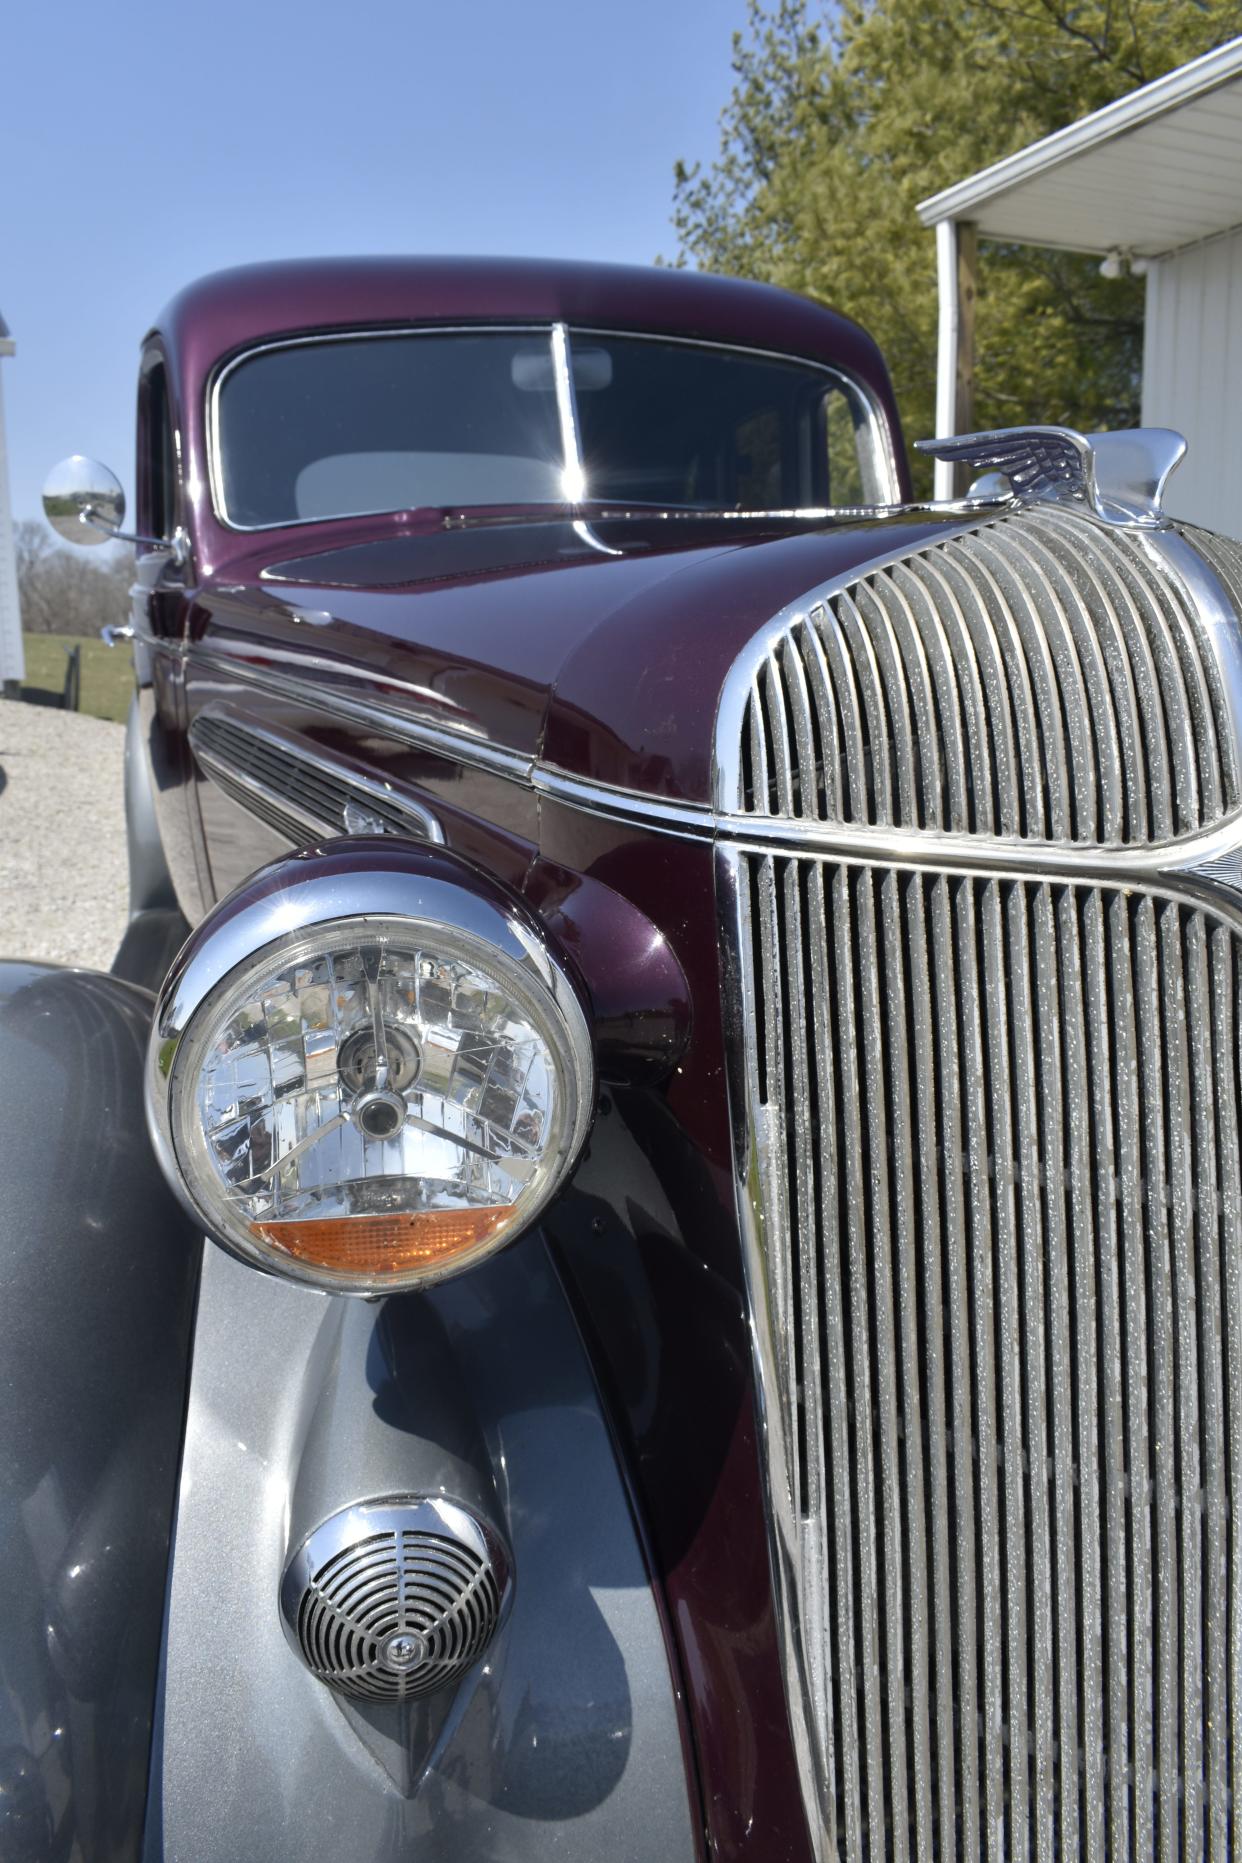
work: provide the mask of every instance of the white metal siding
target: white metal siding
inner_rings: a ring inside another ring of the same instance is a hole
[[[1186,434],[1188,455],[1171,479],[1164,504],[1172,515],[1192,520],[1236,538],[1242,538],[1242,229],[1241,225],[1219,237],[1175,253],[1152,266],[1148,274],[1142,398],[1143,425],[1172,427]]]

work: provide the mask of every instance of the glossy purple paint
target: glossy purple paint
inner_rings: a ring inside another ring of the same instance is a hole
[[[161,696],[162,729],[175,747],[201,705],[226,703],[412,788],[438,812],[449,850],[418,853],[430,870],[456,858],[466,884],[518,890],[576,967],[591,1006],[611,1085],[574,1187],[547,1218],[630,1465],[687,1702],[710,1853],[731,1863],[810,1859],[784,1696],[768,1561],[759,1429],[732,1177],[712,850],[573,810],[404,734],[382,715],[455,733],[461,741],[661,797],[708,802],[715,713],[726,672],[745,643],[782,607],[876,555],[918,547],[945,521],[929,515],[856,523],[655,519],[598,526],[617,557],[590,549],[565,521],[448,531],[437,514],[399,514],[243,535],[214,518],[208,490],[206,408],[212,371],[239,349],[288,333],[422,324],[547,321],[702,338],[831,363],[862,380],[885,411],[903,459],[888,375],[870,337],[826,308],[769,287],[676,272],[512,261],[379,259],[245,268],[192,285],[160,317],[146,347],[166,356],[183,460],[181,515],[193,538],[193,588],[152,603],[155,631],[185,638],[184,685]],[[209,890],[252,872],[271,845],[255,821],[204,783],[204,811],[187,814]],[[365,857],[407,863],[412,854],[378,843]],[[319,710],[294,681],[344,708]],[[351,718],[349,700],[382,711]],[[328,855],[347,867],[357,848]]]
[[[808,298],[761,284],[667,269],[487,258],[375,258],[270,263],[217,273],[190,285],[167,305],[150,332],[167,357],[181,435],[185,513],[201,574],[214,573],[245,553],[251,539],[219,523],[211,509],[207,465],[207,391],[212,374],[227,357],[258,342],[309,331],[478,323],[566,321],[583,326],[658,333],[747,346],[832,364],[866,385],[882,406],[900,448],[900,427],[887,371],[877,345],[858,325]],[[304,528],[266,533],[275,555],[288,555],[302,546]],[[347,536],[348,525],[331,527]]]
[[[315,558],[299,558],[300,583],[209,583],[200,590],[188,626],[191,643],[273,678],[286,673],[383,706],[415,722],[461,731],[479,741],[622,787],[701,803],[710,800],[711,745],[717,703],[728,668],[754,632],[786,604],[880,552],[917,547],[947,522],[912,516],[844,526],[768,526],[744,540],[736,524],[691,521],[611,526],[624,557],[575,553],[539,562],[416,579],[416,539],[408,539],[410,579],[396,586],[343,588],[317,580]],[[191,712],[196,676],[191,663]]]
[[[712,1853],[733,1863],[810,1862],[786,1708],[772,1597],[748,1316],[734,1201],[711,849],[608,823],[554,804],[545,810],[544,843],[548,856],[610,888],[659,925],[689,991],[692,1038],[675,1070],[659,1088],[620,1089],[605,1098],[571,1196],[555,1203],[546,1219],[582,1301],[586,1330],[626,1440],[676,1641],[694,1731]]]

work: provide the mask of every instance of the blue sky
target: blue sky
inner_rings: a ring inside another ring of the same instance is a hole
[[[201,4],[8,0],[0,33],[0,309],[18,344],[3,370],[14,517],[35,516],[46,468],[73,450],[103,459],[119,473],[132,500],[133,398],[138,340],[160,306],[188,279],[231,263],[320,253],[417,252],[522,253],[645,262],[676,249],[669,218],[675,158],[710,158],[730,84],[731,32],[745,23],[745,0],[509,0],[299,0],[207,0]]]

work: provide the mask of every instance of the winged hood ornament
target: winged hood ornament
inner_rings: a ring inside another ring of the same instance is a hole
[[[1065,426],[1025,426],[919,441],[916,449],[940,460],[1004,474],[1021,502],[1049,501],[1089,506],[1096,516],[1110,523],[1158,528],[1167,522],[1162,509],[1165,483],[1188,449],[1184,436],[1174,430],[1156,427],[1086,435]]]

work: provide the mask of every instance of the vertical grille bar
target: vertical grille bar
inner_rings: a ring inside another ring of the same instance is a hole
[[[1215,1049],[1214,1087],[1219,1120],[1221,1165],[1226,1409],[1228,1441],[1233,1458],[1242,1446],[1242,1270],[1236,1240],[1242,1228],[1242,1151],[1239,1129],[1239,1044],[1242,1034],[1239,1006],[1242,1001],[1242,955],[1224,927],[1213,927],[1210,937]],[[1228,1677],[1231,1804],[1228,1821],[1222,1816],[1223,1841],[1220,1856],[1231,1856],[1242,1841],[1242,1822],[1239,1818],[1239,1795],[1242,1791],[1242,1506],[1228,1505],[1229,1496],[1221,1496],[1229,1517],[1227,1630],[1229,1652]]]
[[[1152,1520],[1150,1470],[1148,1346],[1143,1156],[1133,945],[1128,905],[1119,894],[1107,900],[1110,971],[1108,982],[1115,1056],[1116,1110],[1121,1225],[1121,1276],[1123,1284],[1126,1434],[1129,1504],[1129,1605],[1131,1744],[1134,1855],[1147,1858],[1153,1851],[1153,1807],[1151,1785],[1154,1763],[1152,1707]]]
[[[1002,1743],[1004,1712],[1001,1694],[1002,1641],[999,1554],[1000,1529],[997,1473],[998,1439],[994,1350],[993,1243],[991,1224],[987,1114],[975,892],[969,885],[957,887],[955,920],[959,965],[962,1076],[961,1087],[964,1106],[967,1225],[966,1270],[971,1282],[972,1333],[971,1344],[975,1390],[975,1440],[972,1453],[976,1465],[979,1603],[978,1634],[982,1683],[985,1848],[989,1857],[999,1858],[1003,1816]],[[966,1445],[955,1444],[955,1454],[964,1455]]]
[[[1206,1855],[1224,1857],[1224,1781],[1227,1777],[1226,1594],[1224,1438],[1219,1209],[1216,1117],[1212,1092],[1212,1024],[1206,927],[1197,916],[1184,925],[1190,1068],[1194,1109],[1195,1262],[1199,1292],[1200,1370],[1202,1389],[1202,1515],[1204,1570],[1203,1619],[1206,1639],[1203,1710],[1206,1742],[1205,1779],[1210,1782],[1206,1812]]]
[[[1241,938],[1206,909],[1107,886],[910,871],[796,855],[738,854],[740,958],[754,1023],[744,1028],[769,1313],[782,1338],[774,1396],[782,1417],[799,1631],[809,1658],[811,1716],[825,1794],[827,1852],[843,1859],[1229,1857],[1242,1759],[1235,1714],[1242,1683],[1242,1542],[1232,1494],[1242,1439]]]
[[[1103,1735],[1100,1634],[1101,1602],[1099,1488],[1097,1430],[1096,1291],[1089,1144],[1089,1083],[1087,1078],[1085,1013],[1077,895],[1065,890],[1057,903],[1062,949],[1062,989],[1065,1041],[1066,1125],[1070,1205],[1067,1233],[1071,1257],[1073,1332],[1076,1347],[1072,1377],[1076,1413],[1079,1630],[1081,1650],[1079,1740],[1083,1756],[1083,1803],[1081,1813],[1085,1855],[1090,1859],[1102,1858],[1104,1842]]]
[[[857,1018],[857,946],[848,871],[839,867],[831,879],[841,1076],[840,1107],[845,1170],[849,1343],[851,1357],[849,1398],[854,1420],[853,1447],[859,1552],[860,1651],[866,1792],[865,1806],[871,1843],[886,1829],[879,1607],[881,1582],[875,1499],[873,1407],[869,1285],[870,1243],[867,1222],[867,1199],[870,1177],[865,1135],[863,1085],[858,1063],[861,1035]]]
[[[962,1115],[956,1087],[960,1079],[957,1034],[957,988],[950,882],[942,876],[933,883],[932,918],[939,1070],[936,1086],[941,1119],[941,1154],[947,1262],[947,1320],[951,1410],[950,1450],[953,1458],[956,1554],[954,1618],[950,1632],[956,1646],[958,1681],[957,1703],[960,1813],[963,1853],[972,1857],[980,1856],[980,1823],[975,1549],[975,1494],[972,1468],[974,1431],[971,1391],[969,1304],[965,1255],[966,1220]],[[951,1599],[940,1599],[941,1611],[950,1611]]]
[[[911,1024],[920,1169],[914,1181],[922,1187],[919,1234],[922,1259],[923,1313],[933,1318],[924,1324],[921,1342],[927,1390],[927,1456],[929,1468],[931,1557],[927,1591],[921,1600],[912,1584],[911,1611],[923,1616],[929,1627],[935,1659],[936,1812],[941,1830],[954,1828],[956,1792],[954,1768],[954,1685],[950,1558],[953,1502],[949,1479],[949,1415],[946,1405],[945,1327],[934,1318],[944,1313],[945,1285],[942,1270],[943,1228],[941,1216],[943,1168],[939,1160],[932,974],[929,961],[928,905],[922,880],[915,877],[906,886],[905,933],[910,954],[910,987],[908,1003],[903,1005]],[[920,1834],[920,1855],[931,1854],[931,1841]]]
[[[839,1741],[838,1794],[829,1816],[833,1843],[843,1834],[846,1856],[862,1855],[862,1808],[858,1711],[858,1672],[854,1654],[855,1582],[852,1457],[849,1435],[849,1391],[843,1287],[840,1157],[836,1144],[824,1145],[822,1134],[837,1135],[841,1114],[836,1055],[840,1036],[830,977],[830,898],[826,898],[823,868],[812,862],[808,875],[808,927],[811,955],[813,1053],[815,1058],[821,1187],[815,1307],[822,1311],[825,1351],[822,1361],[824,1401],[831,1458],[831,1480],[824,1483],[824,1502],[831,1510],[831,1531],[826,1537],[832,1562],[830,1608],[835,1634],[834,1669],[839,1681],[836,1720],[824,1729],[826,1771],[835,1764],[827,1751]]]
[[[1176,1369],[1178,1466],[1176,1475],[1181,1531],[1181,1714],[1182,1732],[1183,1854],[1204,1855],[1201,1831],[1202,1799],[1201,1705],[1202,1667],[1200,1579],[1201,1491],[1196,1293],[1193,1255],[1195,1222],[1192,1147],[1192,1116],[1186,1032],[1186,1000],[1180,925],[1175,909],[1166,905],[1160,910],[1160,952],[1163,988],[1173,1273],[1174,1348]]]
[[[996,1248],[995,1273],[1004,1504],[1003,1567],[999,1577],[1006,1618],[1005,1667],[1010,1820],[1013,1850],[1021,1856],[1027,1853],[1029,1817],[1026,1502],[1026,1474],[1024,1470],[1020,1306],[1018,1283],[1016,1187],[1019,1172],[1012,1141],[1013,1090],[1010,1075],[1010,967],[1005,944],[1005,916],[1000,884],[991,883],[983,896],[983,945],[987,1022],[986,1032]]]
[[[916,1850],[926,1854],[933,1838],[931,1751],[926,1503],[918,1302],[919,1260],[918,1213],[915,1180],[915,1149],[908,1060],[909,1017],[901,878],[890,872],[880,882],[884,953],[885,1050],[890,1069],[892,1117],[891,1133],[900,1380],[901,1449],[905,1468],[904,1493],[909,1577],[911,1778]]]
[[[1077,1558],[1074,1538],[1075,1494],[1068,1252],[1064,1196],[1064,1118],[1061,1065],[1062,1047],[1055,909],[1051,888],[1043,884],[1034,891],[1035,960],[1041,1147],[1045,1200],[1044,1246],[1047,1260],[1055,1569],[1054,1590],[1060,1801],[1060,1840],[1065,1851],[1073,1855],[1079,1844],[1077,1624]]]
[[[793,659],[803,663],[812,735],[819,738],[814,772],[800,766],[796,795],[764,786],[753,750],[738,793],[722,799],[728,808],[785,817],[1119,848],[1184,836],[1224,819],[1242,803],[1242,743],[1229,696],[1242,668],[1240,644],[1209,623],[1145,539],[1093,523],[1077,512],[1049,505],[996,517],[856,579],[782,631],[784,679],[791,682]],[[770,650],[751,675],[746,736],[752,741],[764,715],[769,730],[784,730],[772,684],[781,678]],[[1242,589],[1242,551],[1222,540],[1191,532],[1195,548],[1239,600]]]

